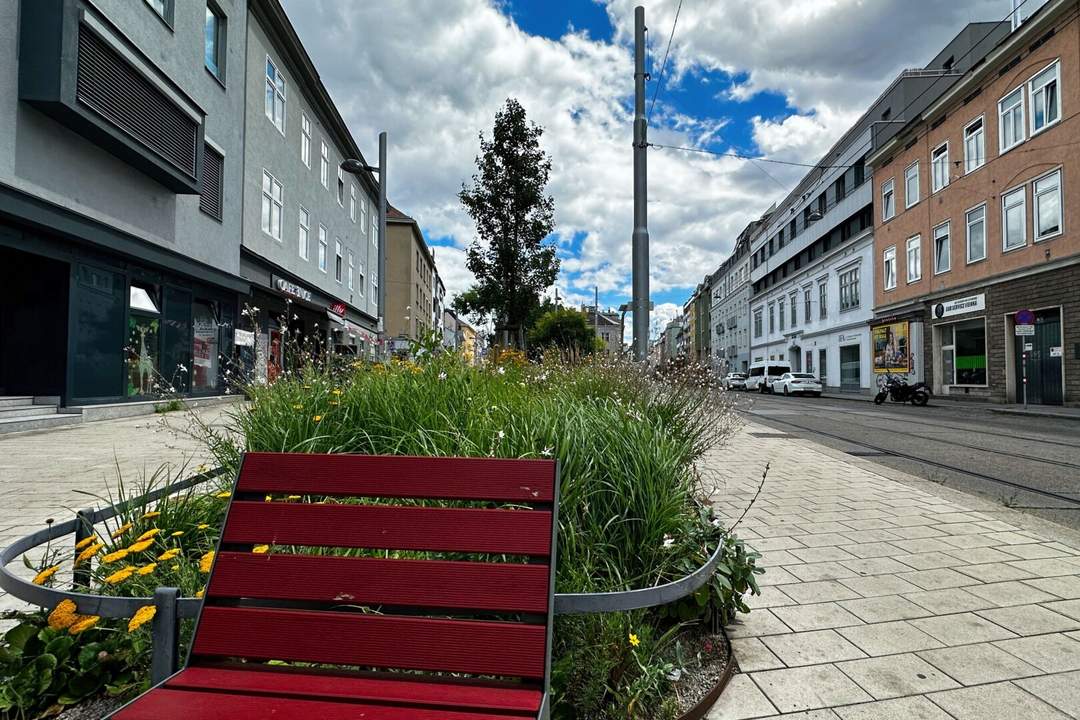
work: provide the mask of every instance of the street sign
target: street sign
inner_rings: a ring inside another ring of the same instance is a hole
[[[1025,342],[1024,345],[1024,352],[1032,352],[1033,350],[1033,343]]]
[[[1015,336],[1035,336],[1035,326],[1032,324],[1017,324],[1015,327]]]
[[[1017,312],[1016,315],[1016,325],[1033,325],[1035,322],[1035,314],[1030,310],[1025,309]]]
[[[1055,346],[1050,348],[1050,357],[1054,358],[1055,357],[1059,358],[1063,356],[1063,346]]]

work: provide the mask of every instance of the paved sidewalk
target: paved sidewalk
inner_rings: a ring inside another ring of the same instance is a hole
[[[763,554],[762,596],[749,599],[753,611],[728,629],[742,674],[736,675],[708,717],[712,720],[771,717],[805,720],[970,720],[1080,718],[1080,536],[1074,531],[761,426],[748,425],[715,459],[716,505],[728,518],[740,515],[754,494],[765,462],[772,464],[761,496],[737,532]]]
[[[52,518],[59,522],[71,518],[75,510],[100,504],[90,493],[106,496],[110,487],[115,489],[119,472],[130,492],[145,477],[149,477],[162,463],[170,463],[177,471],[186,464],[190,469],[211,459],[198,442],[181,431],[187,428],[187,413],[177,412],[164,417],[170,427],[164,425],[162,416],[144,416],[0,436],[0,547],[5,547],[17,538],[44,527],[47,519]],[[215,424],[223,423],[229,407],[211,407],[200,411],[205,421]],[[23,603],[0,591],[0,611],[24,607]]]

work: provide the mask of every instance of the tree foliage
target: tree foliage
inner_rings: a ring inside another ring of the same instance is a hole
[[[523,348],[527,320],[538,304],[541,292],[554,282],[560,265],[553,245],[542,242],[554,230],[554,199],[545,193],[551,169],[551,160],[539,143],[544,130],[527,119],[525,110],[516,99],[510,97],[497,113],[490,141],[480,132],[481,154],[476,158],[477,172],[472,177],[471,186],[463,183],[459,199],[476,224],[477,238],[468,249],[466,266],[475,275],[476,283],[454,301],[454,309],[474,315],[494,315],[497,327],[511,330],[514,344]]]
[[[597,351],[602,346],[593,329],[588,324],[584,313],[572,309],[556,308],[539,316],[535,324],[529,331],[528,338],[531,348],[537,350],[556,348],[566,359],[576,359]]]

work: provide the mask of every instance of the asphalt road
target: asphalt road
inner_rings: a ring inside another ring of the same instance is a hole
[[[1080,530],[1080,422],[1037,417],[1000,415],[983,408],[933,402],[924,408],[888,403],[880,407],[864,401],[822,398],[805,398],[740,394],[737,407],[755,422],[841,450],[957,490],[976,494]]]

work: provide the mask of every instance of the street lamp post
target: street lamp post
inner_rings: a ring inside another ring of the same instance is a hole
[[[345,171],[358,176],[368,173],[379,173],[378,196],[378,257],[377,278],[379,282],[377,300],[377,327],[380,340],[385,342],[385,303],[386,281],[385,277],[386,263],[387,174],[387,133],[384,131],[379,133],[379,167],[372,167],[362,160],[350,158],[343,161],[340,166]]]

